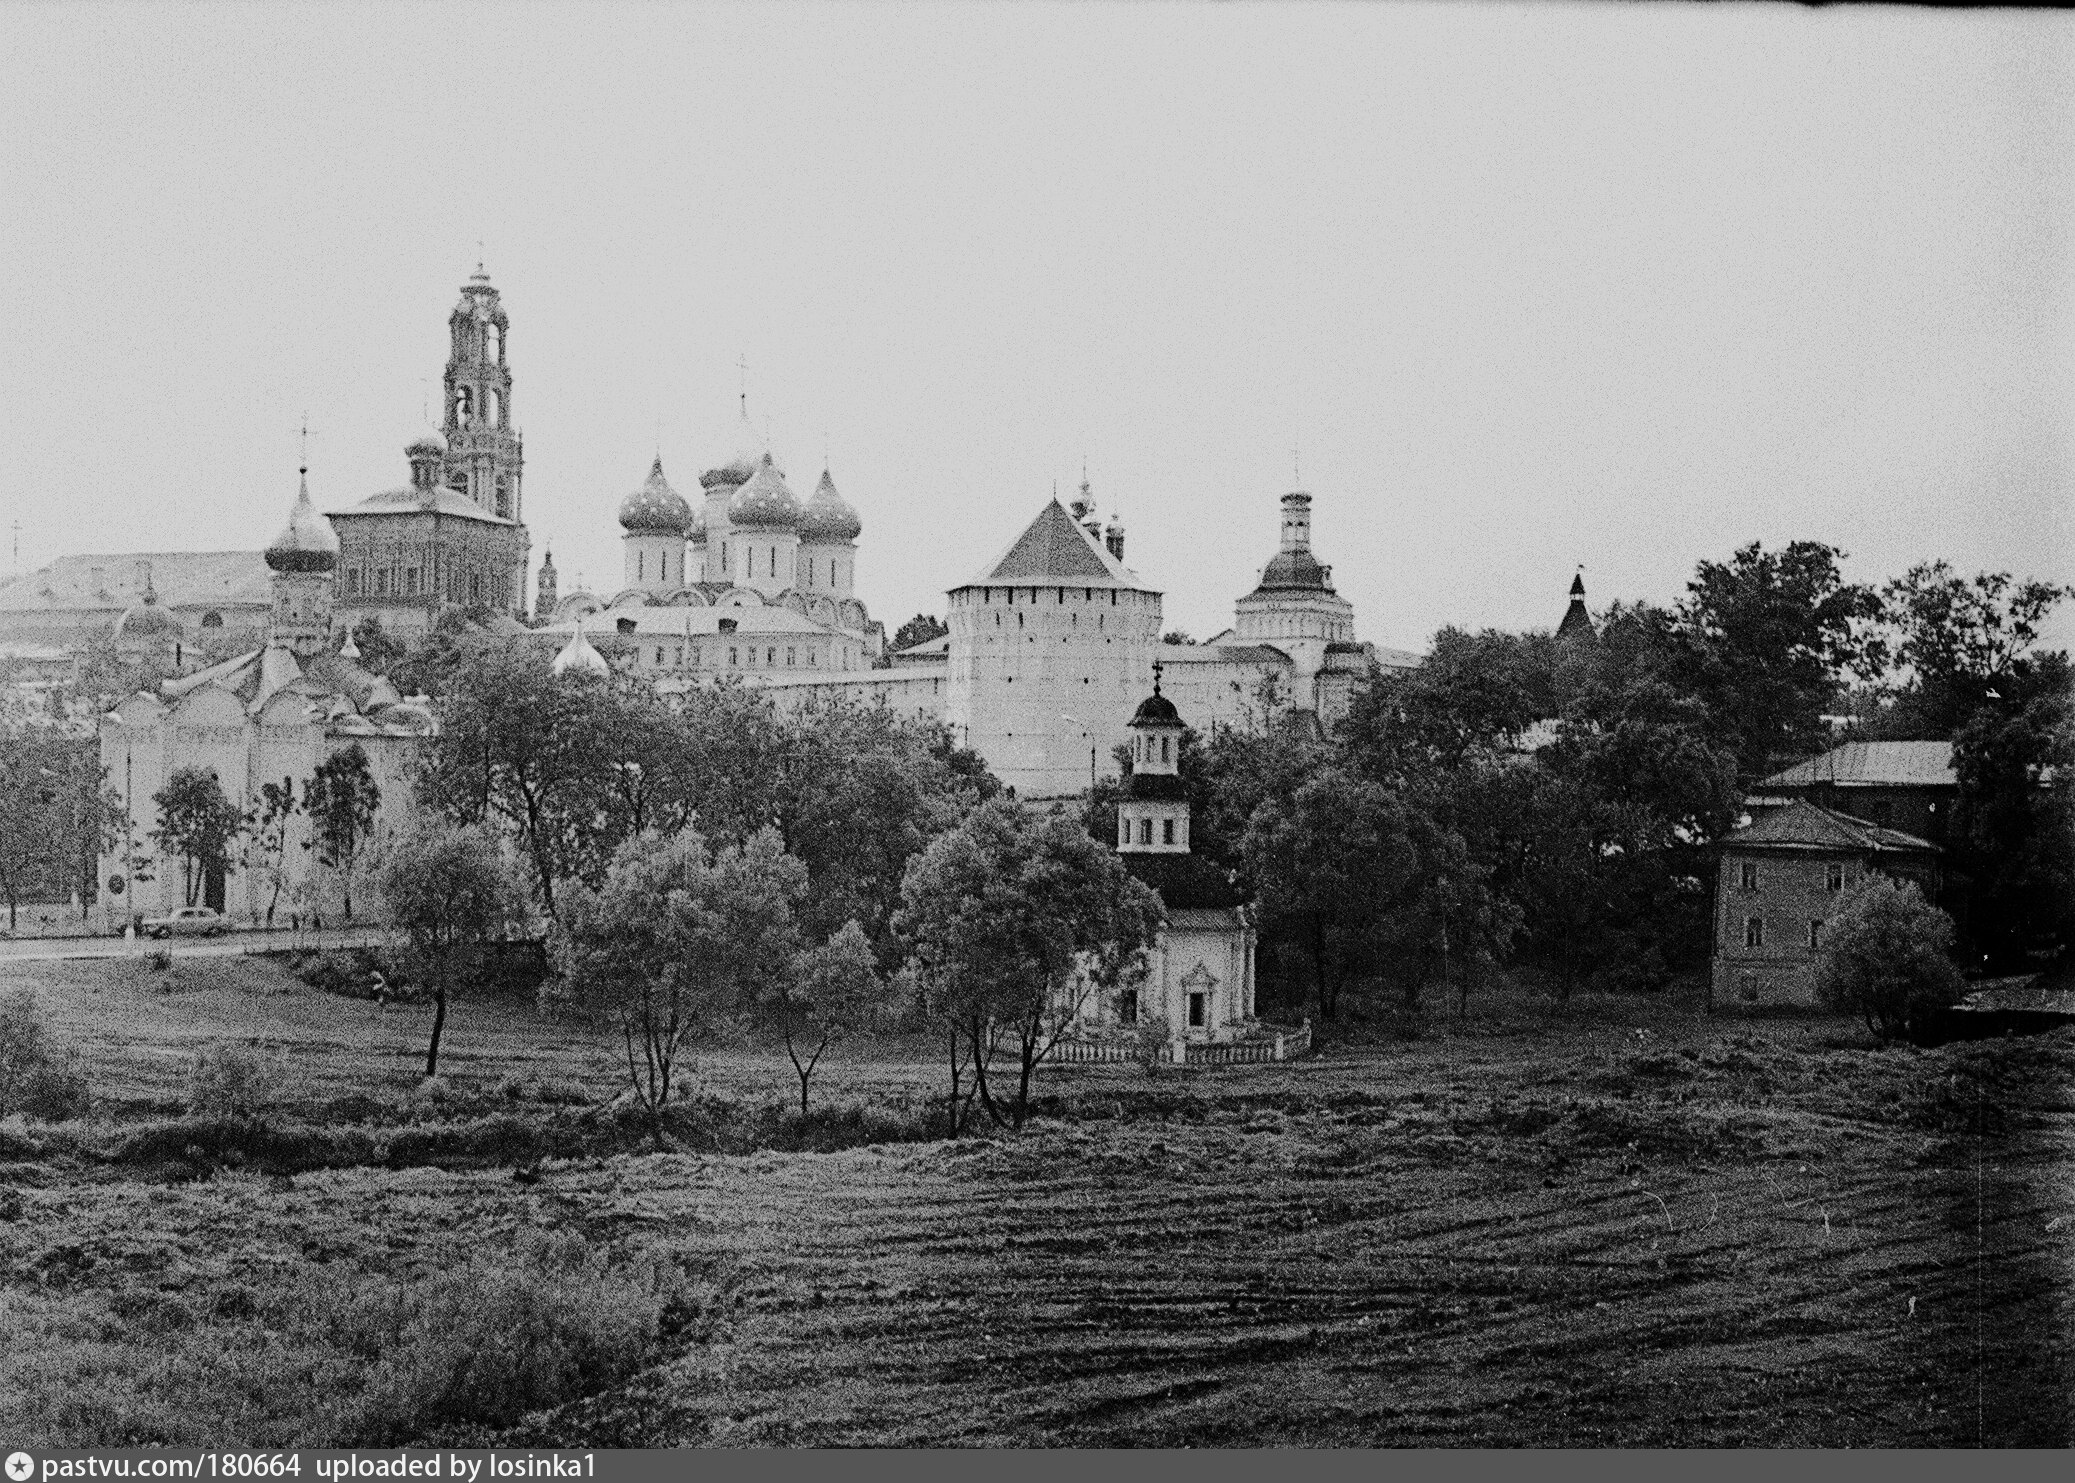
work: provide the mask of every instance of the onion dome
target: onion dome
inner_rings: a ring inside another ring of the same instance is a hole
[[[340,549],[339,541],[328,520],[315,509],[307,489],[307,473],[304,469],[297,499],[292,509],[288,524],[267,548],[264,555],[267,564],[276,572],[330,572],[336,565]]]
[[[767,464],[776,465],[766,442],[749,420],[745,409],[738,425],[735,451],[727,462],[702,474],[700,480],[702,486],[709,489],[725,485],[740,485],[750,479],[759,468]],[[783,470],[781,466],[778,471],[783,477]]]
[[[557,675],[572,672],[604,676],[610,673],[610,665],[589,642],[579,622],[568,642],[552,661],[552,672]]]
[[[630,533],[681,535],[693,518],[688,503],[669,486],[658,455],[645,483],[621,502],[618,514],[619,523]]]
[[[861,521],[855,510],[838,493],[829,472],[825,470],[816,488],[803,507],[799,527],[801,541],[839,542],[855,540],[861,532]]]
[[[1271,590],[1284,589],[1332,590],[1324,566],[1307,550],[1281,550],[1273,557],[1263,570],[1258,588]]]
[[[177,634],[182,631],[182,625],[178,617],[158,605],[152,592],[148,587],[143,600],[125,610],[119,619],[114,632],[116,640],[132,640]]]
[[[803,513],[800,501],[786,485],[780,472],[766,454],[765,460],[728,500],[727,513],[730,524],[737,527],[797,527]]]

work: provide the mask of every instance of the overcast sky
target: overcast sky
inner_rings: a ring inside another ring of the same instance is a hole
[[[1438,625],[1553,625],[1578,562],[1594,597],[1677,598],[1696,561],[1803,537],[1842,545],[1851,575],[1878,581],[1924,557],[2073,581],[2075,41],[2067,15],[1712,7],[736,5],[118,7],[13,3],[0,14],[0,521],[18,521],[25,569],[62,552],[257,547],[285,521],[306,409],[313,494],[328,509],[406,481],[403,446],[437,405],[447,314],[482,251],[506,302],[533,550],[608,592],[620,584],[616,506],[659,451],[680,492],[732,449],[741,356],[752,410],[804,495],[824,460],[863,519],[860,592],[889,627],[942,601],[1087,466],[1101,506],[1128,523],[1127,562],[1165,595],[1168,625],[1215,632],[1271,552],[1297,449],[1318,545],[1367,640],[1418,648]]]

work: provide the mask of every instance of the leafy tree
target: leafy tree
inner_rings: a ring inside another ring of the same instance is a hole
[[[286,847],[290,822],[298,808],[293,780],[285,776],[279,784],[265,783],[260,786],[258,803],[247,813],[244,828],[249,847],[256,857],[256,867],[270,889],[264,919],[270,928],[286,881]]]
[[[433,991],[435,1009],[425,1064],[425,1076],[436,1076],[442,1036],[452,996],[479,968],[488,944],[503,939],[524,916],[524,900],[493,838],[479,829],[464,829],[431,818],[386,850],[378,883],[396,929],[405,936],[412,975]]]
[[[16,930],[18,901],[51,893],[71,873],[65,848],[75,801],[67,785],[67,774],[75,770],[64,737],[44,727],[0,726],[0,892],[7,899],[9,932]]]
[[[948,626],[934,615],[918,614],[898,627],[890,648],[897,652],[948,634]]]
[[[1951,918],[1925,901],[1916,885],[1874,874],[1854,888],[1823,927],[1816,956],[1815,985],[1819,1000],[1836,1012],[1859,1015],[1881,1041],[1922,1033],[1934,1012],[1955,1003],[1963,981],[1948,954],[1954,938]]]
[[[773,979],[769,1007],[777,1019],[785,1047],[800,1084],[800,1107],[803,1117],[808,1111],[809,1081],[828,1047],[838,1038],[867,1026],[883,1000],[884,986],[872,946],[862,927],[853,919],[823,943],[805,949],[796,956],[791,972]]]
[[[1413,834],[1417,826],[1396,794],[1342,769],[1328,768],[1305,782],[1287,802],[1271,798],[1255,810],[1245,835],[1245,853],[1259,891],[1263,922],[1300,944],[1310,959],[1319,1011],[1325,1018],[1338,1018],[1344,990],[1356,977],[1376,973],[1388,918],[1417,894],[1422,862]]]
[[[354,647],[359,653],[359,664],[372,673],[390,676],[410,653],[410,645],[387,633],[378,616],[369,616],[360,620],[351,630]]]
[[[441,709],[442,730],[431,743],[419,786],[420,800],[463,824],[494,823],[510,835],[531,869],[535,894],[549,917],[556,916],[556,885],[596,861],[600,840],[598,825],[616,748],[610,733],[612,682],[597,676],[554,673],[533,648],[507,644],[484,649],[452,676]]]
[[[345,916],[349,923],[354,915],[353,884],[358,859],[373,833],[381,795],[365,752],[356,741],[325,760],[305,782],[302,809],[312,823],[312,846],[322,864],[341,875]]]
[[[543,987],[544,1003],[603,1013],[622,1033],[630,1088],[650,1118],[654,1138],[662,1144],[662,1114],[672,1094],[679,1057],[688,1041],[738,1019],[771,993],[775,982],[793,967],[798,938],[792,908],[806,885],[806,867],[785,853],[775,829],[764,829],[744,844],[711,848],[695,831],[630,839],[617,853],[598,892],[575,886],[562,922],[552,933],[557,976]]]
[[[1958,890],[1971,948],[1996,967],[2021,968],[2030,953],[2063,947],[2075,933],[2075,740],[2075,701],[2065,660],[2053,655],[2033,684],[2019,684],[2006,677],[2013,695],[1982,703],[1953,739],[1953,760],[1958,786],[1947,842],[1960,880]]]
[[[982,789],[972,778],[956,770],[937,746],[937,730],[898,717],[886,708],[838,701],[807,705],[784,720],[782,773],[771,798],[788,850],[809,866],[809,887],[801,906],[803,929],[816,940],[834,933],[848,920],[856,920],[889,967],[896,956],[886,938],[908,860],[979,802]]]
[[[243,829],[243,814],[225,795],[213,771],[196,766],[176,769],[154,799],[159,811],[160,825],[152,834],[153,842],[165,853],[177,854],[183,862],[186,905],[194,905],[206,876],[225,867],[232,844]]]
[[[1471,759],[1514,752],[1535,723],[1555,717],[1561,711],[1556,676],[1562,652],[1549,634],[1513,635],[1490,629],[1474,634],[1450,627],[1437,632],[1426,661],[1411,671],[1377,671],[1356,693],[1339,735],[1357,768],[1378,782],[1398,782],[1432,768],[1458,768]]]
[[[2075,588],[2034,580],[2018,581],[2006,573],[1983,573],[1963,580],[1942,560],[1920,564],[1882,588],[1887,645],[1905,677],[1886,711],[1876,718],[1871,729],[1877,736],[1940,739],[1954,735],[1977,710],[2026,686],[2041,663],[2053,660],[2035,649],[2044,620]]]
[[[1196,642],[1190,634],[1183,630],[1177,629],[1164,632],[1161,636],[1162,644],[1179,646],[1192,645]]]
[[[1882,605],[1870,587],[1844,582],[1837,566],[1843,552],[1819,542],[1797,541],[1774,553],[1755,542],[1737,551],[1727,563],[1701,562],[1678,613],[1677,630],[1685,646],[1686,691],[1707,703],[1717,733],[1734,748],[1741,780],[1753,782],[1792,760],[1819,750],[1826,738],[1821,716],[1850,672],[1869,677],[1883,665],[1886,655],[1873,629]]]
[[[948,1108],[955,1136],[974,1093],[996,1125],[1020,1128],[1027,1117],[1031,1079],[1090,991],[1137,981],[1164,914],[1157,894],[1129,875],[1111,850],[1091,839],[1078,822],[1060,813],[1039,817],[1011,800],[996,799],[974,810],[957,827],[938,836],[907,867],[895,927],[919,974],[930,1012],[949,1038],[952,1074]],[[1003,1044],[1013,1051],[1017,1064],[1017,1093],[1005,1110],[988,1083],[989,1061]],[[972,1092],[961,1092],[961,1069],[971,1064]]]

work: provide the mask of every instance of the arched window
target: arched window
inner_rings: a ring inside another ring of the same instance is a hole
[[[221,628],[224,624],[221,614],[215,611],[211,611],[204,614],[200,620],[200,626],[206,629]]]

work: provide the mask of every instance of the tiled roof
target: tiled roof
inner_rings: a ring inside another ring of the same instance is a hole
[[[1939,847],[1921,838],[1848,816],[1798,799],[1784,808],[1765,815],[1726,837],[1723,847],[1733,849],[1817,850],[1883,854],[1905,853],[1936,854]]]
[[[993,583],[1139,586],[1135,576],[1107,553],[1097,541],[1078,525],[1055,497],[1049,502],[1023,532],[996,561],[971,581],[968,587]]]
[[[97,609],[117,613],[142,600],[146,586],[146,569],[158,603],[171,609],[250,605],[271,606],[271,575],[261,550],[214,552],[161,552],[63,556],[47,566],[0,583],[0,612],[38,612]],[[97,587],[93,574],[98,568],[103,579]]]
[[[1849,743],[1765,779],[1759,786],[1766,790],[1829,784],[1848,786],[1957,786],[1948,741],[1889,741]]]

